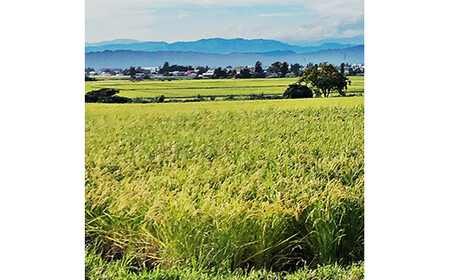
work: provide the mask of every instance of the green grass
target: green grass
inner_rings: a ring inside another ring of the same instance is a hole
[[[99,81],[110,81],[125,80],[129,80],[130,78],[130,76],[103,76],[97,75],[95,76],[90,76],[88,77],[94,78]]]
[[[203,102],[190,104],[182,103],[146,104],[86,104],[86,117],[101,116],[113,116],[123,114],[127,116],[134,115],[133,117],[139,117],[139,115],[168,116],[182,114],[192,114],[204,112],[225,112],[230,111],[234,112],[243,110],[247,111],[266,110],[285,110],[298,109],[313,108],[317,109],[330,107],[349,108],[359,105],[363,105],[364,101],[363,97],[344,97],[342,98],[321,98],[303,99],[281,100],[263,100],[241,101],[229,101]]]
[[[177,279],[182,280],[186,279],[196,280],[207,279],[250,280],[269,279],[276,280],[280,279],[291,280],[360,280],[364,279],[364,263],[357,263],[343,267],[336,264],[321,266],[314,268],[303,267],[289,272],[274,272],[266,269],[258,270],[245,270],[239,269],[232,272],[225,270],[201,270],[190,268],[179,268],[161,269],[158,267],[151,269],[146,268],[136,259],[131,256],[126,256],[119,259],[105,260],[100,254],[95,252],[95,250],[89,249],[86,253],[85,257],[86,267],[85,266],[86,279],[97,280],[121,279],[134,280],[151,280]]]
[[[211,95],[215,96],[222,95],[231,95],[268,94],[282,94],[289,85],[297,81],[299,78],[282,78],[278,79],[234,79],[212,80],[184,80],[162,81],[148,81],[132,82],[128,80],[108,80],[93,82],[85,82],[85,92],[105,88],[113,88],[121,90],[119,95],[127,97],[153,97],[163,95],[166,97],[186,97],[184,96]],[[347,91],[348,94],[360,94],[364,89],[364,77],[350,77],[352,84]]]
[[[128,256],[152,269],[158,267],[165,273],[174,273],[218,270],[235,271],[253,270],[257,273],[273,273],[268,271],[298,270],[305,264],[309,266],[338,264],[338,268],[363,260],[364,218],[364,110],[362,97],[318,98],[306,100],[279,100],[152,104],[86,104],[86,245],[98,247],[103,258],[125,261]],[[327,279],[358,279],[345,278],[322,278]]]

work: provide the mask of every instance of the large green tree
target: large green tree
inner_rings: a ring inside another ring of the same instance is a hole
[[[262,67],[262,63],[259,61],[257,61],[255,65],[255,77],[258,78],[264,78],[265,76],[264,71]]]
[[[347,78],[342,74],[332,65],[326,63],[318,67],[311,67],[303,71],[302,75],[299,80],[299,84],[303,84],[310,85],[319,90],[324,97],[328,97],[331,92],[339,92],[343,96],[345,95],[344,90],[347,89]]]
[[[130,67],[129,73],[130,71],[130,75],[133,79],[136,75],[136,71],[135,67]]]
[[[296,63],[294,64],[292,64],[291,67],[291,71],[295,76],[299,76],[300,74],[300,64]]]
[[[281,66],[282,66],[281,62],[278,61],[274,63],[269,67],[268,71],[269,73],[278,74],[281,72]]]
[[[215,70],[212,78],[216,79],[223,78],[227,78],[228,76],[227,72],[220,67],[219,67],[216,69]]]
[[[283,63],[280,68],[281,76],[281,77],[285,77],[286,75],[289,71],[289,66],[287,62],[283,62]]]
[[[167,74],[169,73],[169,69],[170,67],[168,62],[166,61],[163,66],[160,70],[160,74],[168,75]]]

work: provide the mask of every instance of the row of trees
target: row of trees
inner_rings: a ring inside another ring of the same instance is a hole
[[[239,78],[243,79],[250,78],[285,77],[289,75],[293,77],[298,77],[301,73],[302,66],[298,63],[289,65],[287,62],[275,62],[265,71],[262,66],[262,62],[258,61],[253,68],[246,67],[241,69],[240,70],[239,74],[236,69],[229,70],[218,67],[214,72],[213,78],[217,79],[222,78]]]
[[[365,73],[359,67],[355,69],[354,69],[347,64],[343,63],[341,63],[340,68],[340,73],[344,74],[345,73],[345,69],[347,66],[348,70],[348,76],[354,76],[358,74]]]
[[[271,65],[267,70],[264,70],[260,61],[257,61],[254,67],[246,67],[238,69],[231,69],[231,66],[225,68],[219,67],[215,69],[214,74],[210,77],[214,79],[233,78],[239,78],[243,79],[248,78],[255,78],[278,77],[285,77],[287,76],[296,77],[300,76],[302,67],[303,69],[304,67],[297,63],[289,65],[287,62],[276,62]],[[171,65],[167,62],[165,62],[163,67],[159,70],[159,74],[161,74],[168,77],[170,72],[179,71],[183,71],[194,70],[194,67],[191,66]],[[196,74],[201,75],[207,72],[210,68],[207,66],[205,67],[199,66],[196,69]]]
[[[159,74],[162,74],[166,76],[170,73],[169,72],[179,71],[183,71],[194,70],[194,68],[193,67],[189,65],[190,66],[174,65],[169,65],[168,61],[167,63],[166,61],[165,63],[161,69],[159,70]]]

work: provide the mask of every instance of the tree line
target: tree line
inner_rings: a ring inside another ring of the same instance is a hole
[[[275,62],[266,70],[264,70],[260,61],[257,61],[254,67],[240,67],[232,69],[231,65],[225,68],[219,67],[214,70],[214,74],[209,78],[216,79],[235,78],[239,79],[256,78],[264,78],[268,77],[273,78],[279,77],[280,78],[289,76],[292,77],[296,77],[300,76],[303,66],[297,63],[289,65],[287,62]],[[196,70],[196,75],[202,75],[212,68],[200,66],[195,68],[191,66],[171,65],[166,61],[161,69],[158,72],[164,76],[169,76],[171,72],[180,71]]]

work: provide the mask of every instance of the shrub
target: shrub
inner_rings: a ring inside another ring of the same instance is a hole
[[[165,98],[164,95],[162,95],[155,98],[155,99],[157,103],[161,103],[164,102]]]
[[[250,100],[257,100],[268,99],[263,95],[265,94],[260,93],[262,94],[252,94],[247,98]]]
[[[115,89],[109,88],[104,88],[102,89],[93,91],[86,93],[85,98],[85,102],[90,103],[127,103],[131,101],[131,99],[125,97],[117,96],[115,95],[120,91]]]
[[[92,77],[90,77],[86,75],[85,76],[85,81],[96,81],[98,80]]]
[[[303,85],[295,84],[291,84],[286,90],[283,95],[283,98],[311,98],[313,97],[313,93],[311,89],[308,87]]]
[[[205,100],[199,93],[196,98],[193,100],[198,101],[204,101]]]

